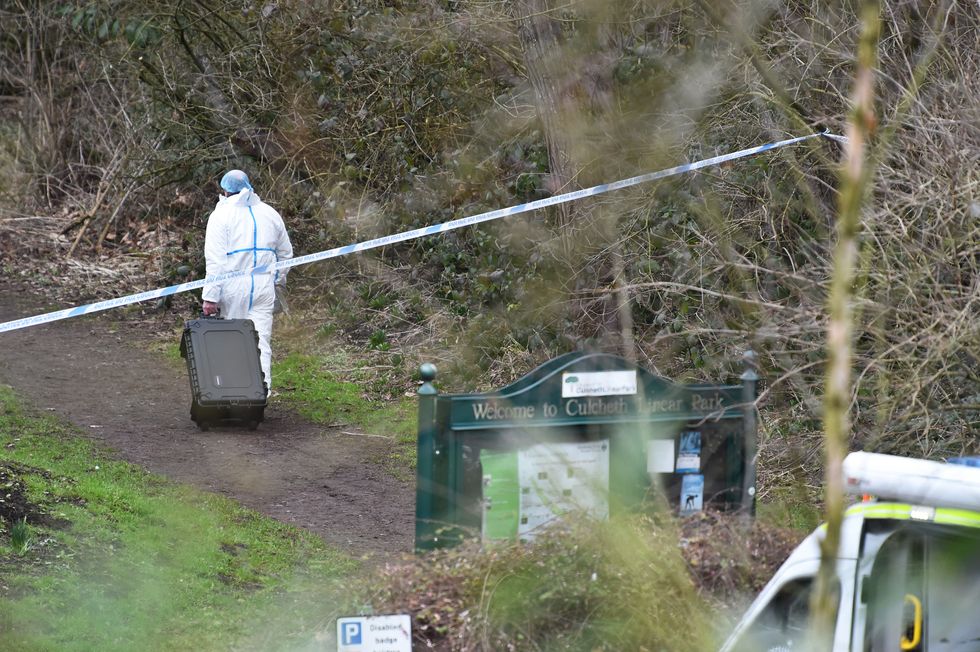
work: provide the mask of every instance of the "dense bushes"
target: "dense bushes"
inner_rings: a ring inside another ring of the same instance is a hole
[[[759,590],[797,542],[800,534],[759,524],[746,531],[735,516],[709,513],[677,523],[669,517],[637,517],[600,524],[584,522],[546,532],[533,545],[499,544],[480,549],[478,541],[385,566],[368,586],[384,588],[360,592],[356,598],[378,613],[411,613],[418,644],[438,650],[672,650],[711,650],[727,627],[726,613],[734,614],[755,591]]]
[[[563,147],[572,187],[610,180],[818,128],[843,130],[855,48],[855,20],[848,3],[763,3],[585,2],[550,12],[556,25],[540,66],[557,102],[549,110],[528,78],[521,10],[551,7],[543,0],[508,3],[456,2],[215,3],[94,1],[59,4],[20,1],[3,9],[0,126],[0,200],[10,211],[58,216],[59,253],[152,252],[161,278],[186,264],[201,272],[200,239],[219,171],[234,164],[252,171],[258,189],[286,214],[298,251],[307,252],[533,199],[559,191],[554,149]],[[546,357],[585,345],[620,351],[632,345],[640,362],[668,376],[716,380],[731,375],[742,348],[759,350],[768,383],[763,394],[764,457],[813,468],[812,459],[788,461],[793,448],[817,449],[827,287],[836,208],[836,142],[820,140],[698,174],[574,205],[570,223],[548,211],[333,262],[324,282],[321,267],[297,271],[324,307],[348,313],[352,336],[398,349],[421,344],[442,352],[454,365],[440,379],[449,386],[510,380]],[[949,11],[911,0],[883,5],[875,160],[881,165],[863,220],[854,398],[855,446],[933,456],[975,450],[980,410],[976,310],[980,202],[975,189],[978,18],[974,9],[955,4]],[[58,238],[23,230],[50,250]],[[624,295],[631,301],[628,316],[618,308]],[[385,286],[384,302],[370,288]]]

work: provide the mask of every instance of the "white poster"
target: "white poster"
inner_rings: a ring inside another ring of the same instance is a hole
[[[522,541],[532,541],[537,530],[569,512],[583,513],[594,519],[607,519],[609,512],[608,492],[609,482],[609,442],[604,441],[581,443],[553,443],[539,444],[520,451],[518,458],[518,469],[520,492],[518,538]]]
[[[674,441],[671,439],[654,439],[648,441],[647,458],[647,472],[652,474],[657,473],[673,473],[675,469],[674,462]]]

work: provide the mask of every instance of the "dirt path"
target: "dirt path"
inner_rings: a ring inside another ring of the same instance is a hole
[[[388,439],[345,434],[339,430],[311,424],[272,401],[266,412],[266,419],[256,432],[227,427],[201,433],[189,418],[190,393],[186,372],[138,344],[150,340],[141,324],[117,320],[114,315],[93,315],[0,334],[0,379],[38,407],[68,419],[93,438],[107,443],[124,459],[172,479],[227,496],[278,520],[311,530],[333,544],[354,554],[410,552],[414,533],[414,487],[391,476],[377,464],[392,444]],[[7,287],[0,290],[0,322],[45,311],[27,295]]]

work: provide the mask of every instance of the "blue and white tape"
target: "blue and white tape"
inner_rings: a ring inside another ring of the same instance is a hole
[[[268,273],[432,235],[597,195],[701,169],[798,143],[802,141],[821,136],[839,140],[845,138],[824,132],[769,143],[654,172],[517,205],[366,241],[256,267],[250,270],[233,272],[108,300],[0,323],[0,333],[93,313],[140,302],[164,297],[241,277]]]

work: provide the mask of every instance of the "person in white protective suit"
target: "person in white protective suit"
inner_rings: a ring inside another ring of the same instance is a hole
[[[245,173],[239,170],[231,170],[221,179],[220,186],[224,192],[208,219],[205,242],[206,273],[208,277],[235,271],[245,271],[264,265],[291,258],[293,254],[291,243],[280,214],[256,195]],[[203,311],[207,316],[217,314],[230,319],[252,319],[258,334],[261,365],[264,374],[267,392],[271,392],[271,337],[277,290],[285,289],[286,270],[251,275],[205,286],[202,293]]]

